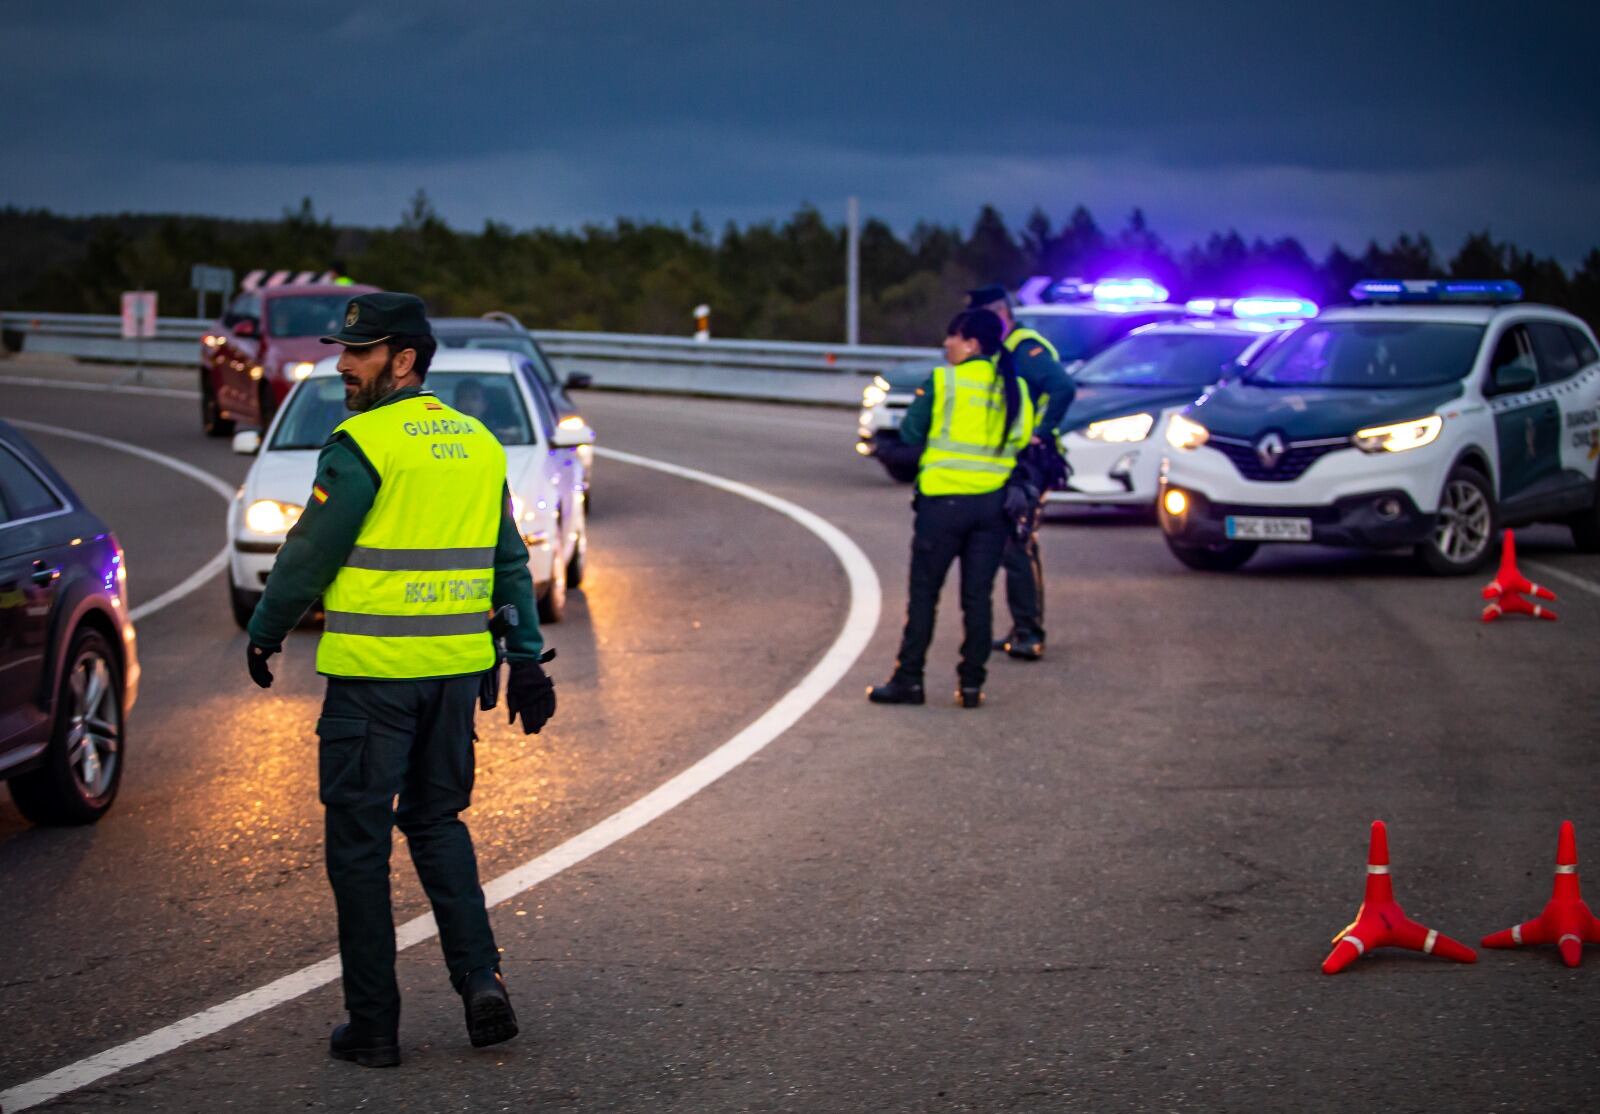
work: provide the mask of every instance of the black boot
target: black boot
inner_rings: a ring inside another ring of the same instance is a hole
[[[475,1047],[484,1047],[510,1040],[518,1034],[518,1026],[502,976],[498,970],[486,967],[470,972],[462,984],[461,990],[470,1042]]]
[[[1013,635],[1006,640],[1003,646],[1004,651],[1011,657],[1021,660],[1035,661],[1043,659],[1045,649],[1043,638],[1032,638]]]
[[[921,705],[925,704],[925,692],[921,684],[907,682],[897,678],[891,678],[887,683],[868,688],[867,694],[869,701],[878,704]]]
[[[965,709],[973,709],[980,708],[983,703],[983,693],[980,687],[972,686],[960,686],[956,694],[956,699],[959,706]]]
[[[398,1044],[397,1033],[389,1032],[376,1034],[348,1022],[337,1025],[330,1036],[329,1051],[333,1058],[358,1064],[364,1067],[377,1068],[398,1066],[401,1060]]]

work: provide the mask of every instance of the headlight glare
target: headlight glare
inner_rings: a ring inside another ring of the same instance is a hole
[[[1209,432],[1205,427],[1181,414],[1175,414],[1168,423],[1166,434],[1167,442],[1174,448],[1181,450],[1192,450],[1205,444],[1209,439]]]
[[[1088,439],[1114,443],[1136,442],[1146,439],[1150,434],[1154,420],[1153,415],[1146,413],[1139,413],[1092,423],[1085,429],[1085,435]]]
[[[882,404],[887,396],[887,391],[884,387],[879,385],[881,381],[881,376],[863,389],[862,400],[863,408],[870,409]]]
[[[245,512],[245,524],[254,533],[271,536],[285,535],[295,524],[303,512],[303,507],[268,499],[252,502]]]
[[[285,368],[289,377],[296,381],[303,380],[309,377],[314,369],[314,363],[301,361],[288,363]]]
[[[1424,446],[1436,440],[1442,429],[1442,417],[1436,414],[1419,419],[1360,430],[1352,437],[1356,447],[1367,453],[1399,452]]]

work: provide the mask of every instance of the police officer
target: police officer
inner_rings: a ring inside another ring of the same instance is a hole
[[[1012,315],[1009,297],[1003,285],[992,285],[969,291],[969,308],[984,308],[1000,316],[1005,329],[1001,358],[1030,389],[1040,418],[1029,452],[1056,453],[1056,436],[1075,394],[1074,382],[1064,369],[1054,346],[1036,330],[1018,325]],[[1021,660],[1040,660],[1045,650],[1043,570],[1038,538],[1038,527],[1044,492],[1040,492],[1026,512],[1027,528],[1022,539],[1014,535],[1008,541],[1002,562],[1006,572],[1008,606],[1012,617],[1012,630],[993,647]]]
[[[979,708],[993,633],[992,590],[1009,529],[1004,510],[1004,489],[1019,453],[1034,431],[1034,410],[1026,383],[996,365],[1004,331],[1000,317],[987,310],[969,310],[955,316],[943,345],[949,364],[938,368],[918,392],[901,423],[900,434],[905,443],[922,446],[917,482],[907,618],[895,670],[889,682],[869,689],[869,700],[882,704],[924,704],[924,662],[932,636],[938,598],[952,561],[960,560],[960,594],[965,630],[958,673],[957,702],[964,708]]]
[[[479,423],[445,406],[423,386],[436,345],[422,303],[413,295],[387,292],[358,295],[348,305],[342,330],[322,341],[345,346],[338,363],[350,416],[323,447],[305,511],[286,539],[249,627],[248,670],[263,689],[273,683],[268,660],[319,595],[326,615],[316,668],[329,679],[318,730],[321,801],[325,804],[327,870],[336,901],[347,1021],[333,1030],[330,1055],[373,1068],[398,1065],[399,996],[389,884],[391,829],[398,823],[433,909],[452,983],[463,998],[470,1041],[475,1047],[505,1041],[518,1032],[482,895],[470,833],[457,814],[468,806],[474,773],[474,704],[486,672],[496,666],[496,646],[488,628],[491,607],[514,605],[519,623],[506,636],[510,670],[506,697],[513,721],[521,715],[524,732],[537,732],[555,710],[554,688],[540,666],[542,650],[524,544],[510,515],[504,449]]]

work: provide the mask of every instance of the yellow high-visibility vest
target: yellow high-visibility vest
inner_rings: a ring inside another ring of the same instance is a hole
[[[941,366],[935,370],[932,381],[933,403],[929,433],[920,461],[917,483],[919,491],[926,495],[981,494],[999,490],[1010,476],[1018,454],[1031,437],[1034,425],[1034,410],[1026,383],[1017,379],[1021,404],[1008,432],[1004,430],[1005,402],[1002,379],[993,361],[977,357],[953,368]]]
[[[504,449],[479,421],[456,412],[428,393],[355,414],[337,428],[353,439],[379,475],[378,491],[350,554],[324,596],[326,621],[317,656],[318,672],[339,678],[415,679],[459,676],[489,670],[496,656],[487,624],[492,607],[494,557],[502,519],[506,466]]]
[[[1014,353],[1023,342],[1029,340],[1041,345],[1050,353],[1051,357],[1059,362],[1059,352],[1050,341],[1034,329],[1024,326],[1016,326],[1007,334],[1002,343],[1007,350]]]

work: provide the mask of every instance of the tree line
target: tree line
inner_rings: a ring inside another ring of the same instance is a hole
[[[0,208],[0,307],[51,312],[115,313],[121,290],[156,289],[164,315],[190,315],[196,301],[188,286],[191,265],[320,271],[336,266],[355,280],[419,293],[436,314],[465,315],[505,309],[537,328],[687,335],[697,303],[710,304],[714,336],[838,342],[844,333],[846,230],[807,205],[786,219],[712,230],[698,217],[683,225],[629,220],[571,230],[540,228],[518,231],[493,220],[474,233],[450,228],[420,190],[394,228],[344,227],[316,213],[309,198],[271,222],[172,215],[61,216],[42,210]],[[861,335],[864,343],[926,345],[937,339],[968,288],[996,280],[1014,286],[1032,274],[1097,278],[1109,273],[1143,272],[1164,282],[1176,297],[1233,295],[1269,286],[1332,305],[1361,277],[1420,278],[1439,276],[1516,279],[1531,300],[1562,306],[1600,327],[1600,248],[1592,249],[1573,271],[1484,232],[1472,234],[1452,253],[1439,250],[1426,235],[1408,233],[1353,253],[1337,245],[1317,259],[1296,238],[1248,239],[1230,230],[1182,248],[1166,244],[1136,208],[1116,230],[1106,229],[1081,205],[1058,226],[1040,209],[1014,230],[994,207],[984,205],[969,229],[923,221],[901,237],[884,220],[866,219],[861,228]]]

